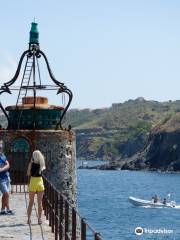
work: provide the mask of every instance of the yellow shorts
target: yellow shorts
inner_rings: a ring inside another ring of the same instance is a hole
[[[30,180],[29,188],[29,192],[35,192],[44,191],[45,187],[44,189],[44,185],[42,177],[31,177]]]

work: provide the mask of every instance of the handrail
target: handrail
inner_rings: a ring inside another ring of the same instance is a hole
[[[89,239],[96,240],[102,240],[100,233],[96,232],[86,221],[84,218],[82,218],[76,207],[68,200],[66,196],[59,192],[48,180],[44,175],[43,178],[45,187],[45,191],[43,203],[43,206],[45,214],[47,220],[49,220],[49,224],[51,227],[51,231],[55,233],[55,240],[91,240]]]

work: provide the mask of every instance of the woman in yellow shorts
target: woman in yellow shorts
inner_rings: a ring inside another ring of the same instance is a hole
[[[39,150],[35,150],[32,155],[32,158],[28,166],[27,175],[30,176],[29,193],[29,203],[27,211],[28,219],[28,224],[30,224],[31,220],[30,220],[32,209],[32,207],[34,203],[34,198],[36,193],[37,193],[38,211],[38,223],[41,224],[42,222],[41,218],[42,212],[42,200],[44,192],[44,185],[42,177],[42,171],[45,170],[45,162],[44,158],[42,154]]]

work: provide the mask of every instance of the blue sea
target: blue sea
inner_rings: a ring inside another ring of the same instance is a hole
[[[128,202],[128,197],[131,196],[144,199],[150,199],[154,194],[158,194],[162,198],[166,197],[167,193],[171,192],[171,199],[180,205],[180,174],[136,171],[114,171],[108,170],[104,171],[100,170],[77,169],[78,185],[78,200],[79,210],[82,216],[85,217],[92,227],[96,229],[96,231],[101,233],[102,238],[105,240],[118,240],[157,239],[180,240],[180,209],[168,208],[150,208],[136,207]],[[135,233],[135,227],[139,227],[143,228],[144,232],[141,236],[137,236]],[[98,162],[87,162],[92,165]]]

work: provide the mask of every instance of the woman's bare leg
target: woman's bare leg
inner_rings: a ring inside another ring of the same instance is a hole
[[[28,219],[29,222],[30,220],[30,219],[32,211],[33,204],[34,202],[35,192],[29,192],[29,203],[27,211]]]
[[[44,191],[39,191],[41,192],[37,192],[37,196],[38,208],[38,219],[41,220],[42,212],[42,208],[43,210],[42,205],[42,201],[44,193]]]

